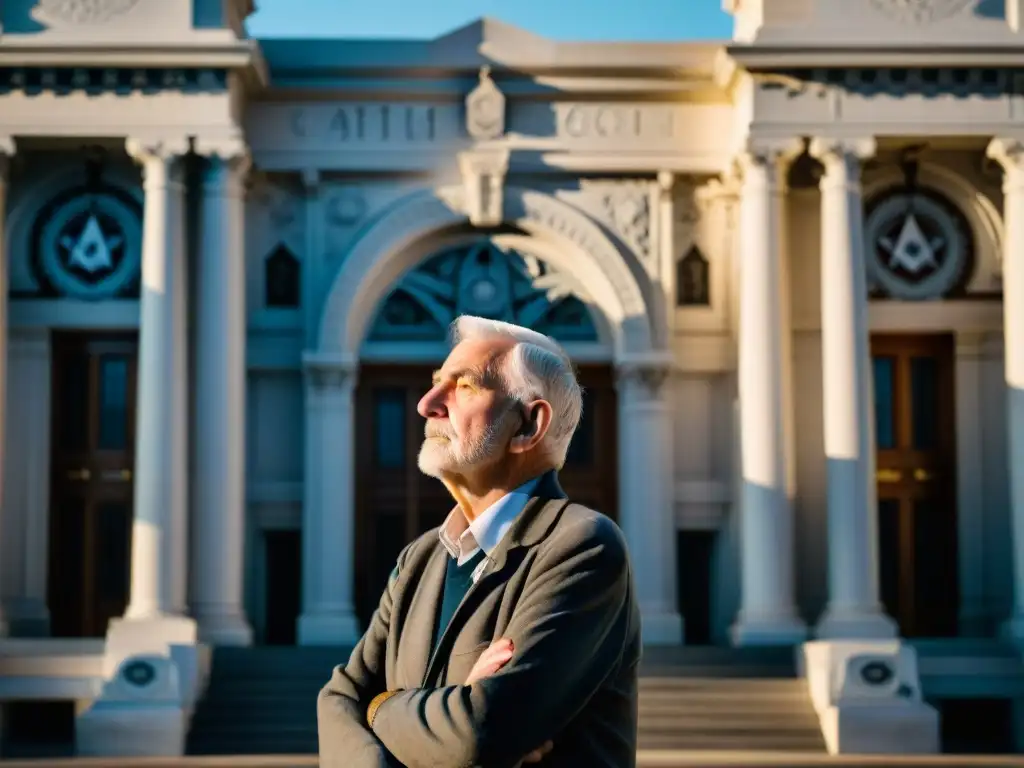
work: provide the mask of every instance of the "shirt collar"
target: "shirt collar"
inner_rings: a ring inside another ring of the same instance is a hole
[[[457,506],[452,510],[439,530],[439,539],[452,558],[462,561],[478,548],[482,549],[485,555],[489,557],[496,548],[514,521],[525,507],[540,480],[540,477],[528,481],[494,502],[471,522],[467,524],[461,508]]]

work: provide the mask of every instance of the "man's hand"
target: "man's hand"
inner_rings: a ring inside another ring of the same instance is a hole
[[[471,685],[494,674],[499,670],[512,658],[514,647],[511,640],[503,638],[491,644],[481,655],[471,670],[465,685]],[[524,763],[538,763],[553,749],[553,742],[548,741],[544,744],[526,755],[523,760]]]

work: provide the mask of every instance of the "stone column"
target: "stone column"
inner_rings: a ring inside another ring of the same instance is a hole
[[[14,154],[15,148],[13,140],[5,136],[0,136],[0,490],[4,481],[2,470],[4,462],[3,449],[5,444],[6,424],[5,414],[7,401],[6,386],[9,371],[7,349],[8,326],[7,317],[8,287],[8,259],[6,251],[6,221],[7,187],[10,158]],[[6,636],[8,632],[8,623],[3,600],[0,600],[0,636]],[[0,515],[5,512],[0,503]],[[6,598],[6,588],[3,593]]]
[[[212,644],[242,646],[252,644],[252,632],[243,608],[245,519],[246,310],[245,293],[244,181],[250,162],[244,145],[213,148],[203,172],[201,219],[196,287],[195,381],[194,500],[191,582],[191,609],[202,641]],[[196,151],[205,152],[209,149],[198,143]]]
[[[186,573],[187,525],[187,387],[184,222],[184,188],[181,157],[189,150],[184,138],[179,143],[127,141],[128,152],[143,166],[145,200],[143,232],[137,399],[135,467],[130,600],[124,619],[148,620],[181,613]]]
[[[1014,577],[1014,608],[1005,628],[1008,635],[1020,643],[1024,643],[1024,139],[999,139],[992,140],[987,153],[1002,165],[1004,173],[1003,303],[1004,342],[1006,395],[1006,411],[1008,431],[1007,454],[1010,483],[1011,522],[1013,531]]]
[[[630,550],[642,618],[643,640],[646,645],[679,645],[683,640],[683,618],[679,615],[676,585],[676,534],[674,492],[673,432],[675,423],[670,386],[672,364],[671,355],[667,354],[625,361],[618,365],[617,378],[619,425],[619,520]]]
[[[864,257],[862,197],[860,183],[860,160],[875,153],[873,139],[853,141],[815,139],[810,152],[823,163],[825,172],[821,182],[821,284],[824,447],[826,451],[829,559],[829,601],[816,633],[822,639],[862,638],[889,638],[898,634],[894,623],[884,613],[879,600],[877,509],[875,481],[875,444],[873,420],[873,382],[869,349],[866,270]]]
[[[309,353],[304,356],[306,383],[306,425],[303,526],[302,614],[298,623],[298,642],[302,645],[354,645],[361,635],[354,609],[354,540],[355,503],[353,399],[357,376],[356,362]]]
[[[781,197],[778,190],[783,183],[786,161],[802,148],[798,141],[758,142],[741,159],[743,174],[740,202],[740,238],[739,385],[742,468],[741,507],[741,605],[732,633],[736,645],[787,645],[801,641],[807,634],[794,602],[794,521],[787,488],[783,347],[781,337]]]

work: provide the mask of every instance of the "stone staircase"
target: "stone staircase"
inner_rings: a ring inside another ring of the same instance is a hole
[[[787,649],[680,648],[647,650],[641,673],[640,718],[640,750],[688,750],[775,751],[825,754],[824,744],[803,682],[795,678],[793,651]],[[189,737],[188,753],[194,755],[313,754],[317,749],[315,699],[335,664],[348,658],[345,648],[260,647],[216,650],[207,694],[197,708]]]
[[[639,750],[727,751],[807,753],[825,754],[825,745],[804,682],[796,677],[794,653],[789,649],[744,649],[679,647],[647,650],[641,669],[640,692]]]

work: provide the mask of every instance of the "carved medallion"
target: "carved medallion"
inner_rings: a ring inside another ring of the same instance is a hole
[[[646,192],[642,187],[634,189],[617,189],[604,196],[604,206],[616,230],[637,254],[644,258],[650,255],[650,207]]]
[[[873,6],[886,15],[901,22],[922,24],[939,21],[953,16],[964,10],[974,0],[871,0]]]
[[[483,140],[499,138],[505,131],[505,98],[490,76],[490,67],[484,67],[480,69],[479,84],[466,98],[466,125],[468,134],[473,138]]]
[[[37,235],[34,263],[42,281],[58,294],[77,298],[99,300],[132,293],[136,288],[140,270],[141,222],[137,205],[125,195],[114,189],[77,190],[57,199],[45,209],[36,224]]]
[[[868,280],[892,297],[910,300],[932,299],[945,296],[959,285],[970,266],[972,250],[970,228],[963,216],[954,206],[939,195],[921,190],[897,189],[886,194],[870,207],[865,221]]]
[[[82,24],[103,23],[132,9],[140,0],[40,0],[32,12],[33,17],[44,22],[58,21],[73,24]]]

